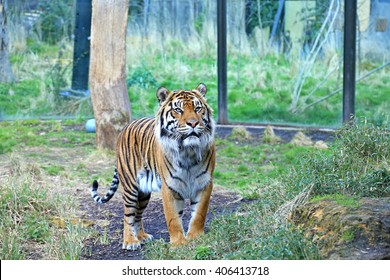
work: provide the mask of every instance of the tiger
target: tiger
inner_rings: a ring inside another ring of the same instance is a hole
[[[207,90],[206,84],[200,83],[195,90],[176,90],[170,91],[164,87],[158,88],[156,95],[159,102],[159,108],[154,118],[143,118],[133,121],[122,130],[117,138],[116,151],[116,167],[110,188],[103,198],[97,194],[98,184],[96,180],[92,184],[91,195],[95,202],[102,204],[107,202],[113,197],[119,185],[121,186],[124,209],[123,250],[138,250],[141,245],[153,240],[153,236],[144,231],[142,215],[149,202],[152,192],[161,192],[164,215],[170,238],[170,243],[175,246],[184,244],[204,233],[205,222],[213,187],[213,175],[216,158],[216,152],[214,136],[215,132],[215,124],[212,117],[212,109],[207,103],[205,97]],[[183,231],[182,217],[186,199],[190,201],[191,216],[187,232]]]

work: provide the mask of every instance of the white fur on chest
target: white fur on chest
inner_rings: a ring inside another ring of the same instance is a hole
[[[174,149],[164,155],[169,162],[166,167],[169,175],[168,178],[164,178],[168,187],[178,193],[184,199],[192,199],[196,197],[198,193],[206,187],[211,182],[211,174],[208,169],[208,161],[206,161],[207,150],[202,152],[199,148],[189,148],[180,151],[176,149]],[[137,178],[137,182],[139,185],[141,191],[145,193],[157,192],[161,190],[161,178],[157,171],[151,169],[149,163],[147,168],[142,168],[139,172]]]
[[[211,175],[209,171],[207,171],[207,162],[200,162],[196,164],[189,167],[184,167],[180,164],[173,165],[175,170],[170,177],[166,179],[166,182],[169,187],[181,195],[182,198],[187,199],[192,199],[196,197],[198,193],[202,190],[209,184],[211,179]]]

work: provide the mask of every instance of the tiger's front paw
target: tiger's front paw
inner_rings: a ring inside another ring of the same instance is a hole
[[[190,240],[192,240],[204,234],[204,230],[200,230],[194,231],[195,230],[190,230],[187,235],[187,239]]]
[[[178,247],[180,246],[188,243],[188,241],[184,236],[184,235],[181,236],[172,238],[171,236],[170,242],[173,247]]]
[[[153,240],[153,235],[147,234],[148,233],[143,233],[142,236],[138,236],[138,238],[141,242],[141,244],[144,244],[149,242]]]
[[[124,242],[122,248],[123,249],[133,251],[137,250],[141,248],[141,242],[137,241],[133,241],[135,242],[128,243]]]

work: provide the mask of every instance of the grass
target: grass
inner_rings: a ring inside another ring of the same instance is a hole
[[[69,199],[63,194],[57,195],[53,192],[54,184],[47,181],[43,171],[39,166],[31,163],[25,163],[19,158],[13,158],[8,176],[0,179],[2,187],[0,190],[0,215],[1,221],[0,226],[1,246],[0,259],[24,259],[28,258],[53,259],[75,259],[80,258],[81,248],[80,244],[86,235],[80,228],[68,230],[60,230],[52,225],[51,220],[54,215],[63,215],[65,210],[69,208],[75,202],[69,203]],[[78,229],[77,235],[73,232]],[[62,242],[55,242],[58,240]]]
[[[310,201],[313,202],[317,202],[326,200],[330,200],[334,201],[338,204],[342,206],[345,206],[351,208],[356,208],[360,206],[358,199],[358,197],[348,196],[337,193],[333,194],[330,194],[313,196]]]
[[[45,147],[49,146],[56,147],[66,147],[81,146],[88,147],[87,145],[92,143],[96,136],[93,134],[80,133],[75,130],[75,126],[81,126],[81,120],[47,121],[47,122],[35,120],[28,120],[26,121],[0,122],[0,154],[12,152],[15,146]]]
[[[341,127],[341,94],[332,97],[308,109],[294,113],[290,110],[292,94],[300,60],[289,60],[281,55],[269,53],[255,58],[251,52],[240,52],[233,48],[229,48],[228,87],[228,115],[230,121],[314,125],[314,126]],[[93,113],[90,99],[71,99],[59,95],[60,91],[71,87],[72,57],[72,42],[65,41],[58,45],[49,45],[38,40],[28,39],[24,50],[10,52],[18,83],[0,85],[0,119],[17,119],[26,118],[72,116],[91,117]],[[154,93],[161,84],[169,89],[186,88],[195,88],[199,82],[204,82],[208,87],[207,99],[217,114],[217,76],[216,49],[205,42],[190,48],[179,41],[172,39],[164,43],[165,51],[163,56],[160,44],[156,45],[151,41],[145,41],[143,46],[133,46],[129,40],[127,74],[128,93],[132,104],[133,117],[153,116],[159,106]],[[386,68],[357,84],[356,105],[356,114],[360,117],[364,116],[373,123],[389,126],[390,122],[387,112],[390,111],[389,72]],[[328,94],[340,84],[340,77],[336,74],[330,76],[328,81],[316,91],[313,96],[305,100],[309,93],[321,80],[325,75],[327,70],[320,63],[315,66],[304,87],[298,104],[302,107]],[[370,70],[376,65],[374,63],[362,63],[361,75]],[[147,54],[143,49],[148,49]]]
[[[209,227],[209,233],[188,245],[177,248],[171,248],[170,245],[161,240],[152,243],[146,247],[146,254],[148,259],[180,259],[189,260],[193,259],[212,260],[241,259],[239,260],[253,259],[270,260],[293,259],[318,259],[320,258],[315,247],[307,241],[299,230],[283,225],[275,225],[272,216],[267,216],[265,212],[259,210],[260,205],[252,205],[252,206],[237,213],[220,217],[212,222]]]
[[[289,172],[290,167],[298,164],[300,159],[300,154],[311,151],[313,152],[317,150],[312,147],[301,147],[288,144],[282,144],[272,145],[266,144],[260,145],[246,144],[232,140],[217,139],[217,147],[218,159],[214,176],[216,184],[247,193],[251,192],[253,189],[266,184],[271,180],[275,179]]]
[[[160,239],[146,246],[146,257],[150,259],[320,259],[318,251],[312,243],[308,242],[300,230],[286,222],[280,211],[286,203],[293,200],[312,185],[310,201],[330,199],[348,207],[359,207],[358,198],[363,196],[382,197],[390,195],[389,188],[390,136],[386,129],[363,122],[340,130],[334,142],[328,150],[318,150],[312,147],[302,147],[279,143],[274,144],[258,143],[242,131],[226,139],[217,139],[217,164],[214,179],[216,183],[256,201],[231,214],[219,217],[208,224],[208,234],[186,246],[174,249]],[[3,148],[0,178],[2,187],[0,191],[1,222],[0,227],[1,259],[51,258],[58,259],[78,259],[83,249],[83,239],[95,234],[67,221],[65,228],[58,228],[52,224],[52,217],[74,217],[78,210],[77,201],[72,195],[75,191],[75,187],[95,179],[102,180],[108,184],[111,180],[114,155],[94,150],[94,135],[85,133],[81,122],[77,121],[24,121],[0,123],[1,132],[17,140],[13,143],[7,142],[4,136],[0,138]],[[345,233],[344,240],[350,240],[354,237],[349,233]],[[107,242],[107,236],[103,235],[99,239],[101,243]]]
[[[292,92],[297,74],[295,70],[298,66],[298,60],[287,61],[283,56],[271,54],[256,58],[250,54],[242,53],[229,49],[228,84],[228,115],[230,121],[299,124],[340,127],[342,98],[341,93],[301,112],[293,113],[290,109]],[[201,81],[207,84],[209,91],[207,97],[212,105],[215,112],[217,112],[217,85],[216,56],[200,52],[195,54],[188,51],[172,53],[167,52],[165,56],[153,54],[151,58],[133,49],[134,61],[137,61],[136,57],[142,57],[141,61],[129,65],[129,75],[132,81],[136,80],[134,76],[139,76],[143,83],[133,84],[129,88],[130,100],[134,101],[133,112],[136,117],[145,112],[153,116],[155,100],[153,84],[163,85],[170,89],[189,87],[195,87],[197,83]],[[387,91],[389,81],[385,77],[388,70],[385,70],[360,82],[357,87],[357,97],[356,112],[357,116],[364,116],[379,125],[390,124],[386,112],[390,110],[390,96]],[[328,94],[339,85],[339,77],[335,74],[307,100],[303,101],[309,93],[321,80],[325,74],[326,69],[317,64],[303,89],[299,105],[302,107]],[[236,72],[239,54],[240,56],[240,78]],[[144,81],[153,81],[153,83],[144,84]],[[181,81],[193,81],[194,85],[188,82],[184,83]],[[370,69],[362,69],[362,73]],[[166,68],[166,64],[172,66]],[[377,94],[372,94],[373,90]]]

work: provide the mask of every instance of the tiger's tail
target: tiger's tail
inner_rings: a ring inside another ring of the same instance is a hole
[[[118,172],[116,168],[114,174],[111,184],[111,185],[109,190],[104,197],[99,196],[97,192],[98,187],[98,183],[95,179],[92,185],[91,191],[91,195],[95,202],[101,204],[108,202],[113,196],[117,190],[119,185]]]

